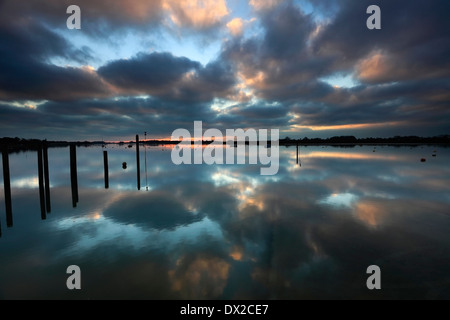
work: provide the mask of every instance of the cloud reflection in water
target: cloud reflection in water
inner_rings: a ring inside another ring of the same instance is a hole
[[[419,163],[420,155],[430,153],[429,149],[387,148],[379,149],[376,155],[367,147],[325,150],[318,147],[301,148],[302,168],[295,165],[296,148],[281,148],[280,171],[276,178],[259,176],[259,166],[176,166],[171,163],[169,151],[159,148],[148,148],[148,180],[150,191],[136,191],[134,150],[109,146],[110,189],[103,190],[102,148],[78,148],[79,202],[77,209],[72,208],[67,149],[50,149],[50,179],[52,186],[52,212],[45,221],[40,221],[38,188],[32,183],[37,174],[33,153],[11,154],[14,226],[4,230],[0,242],[0,298],[122,298],[177,299],[234,298],[290,299],[311,298],[449,298],[450,280],[447,272],[450,265],[450,229],[448,149],[439,149],[439,156],[425,164]],[[84,290],[75,294],[65,289],[65,270],[71,263],[82,267]],[[379,264],[383,273],[383,290],[376,293],[367,290],[365,269],[372,264]],[[127,170],[122,169],[122,162],[130,163]],[[2,214],[2,226],[6,225]]]

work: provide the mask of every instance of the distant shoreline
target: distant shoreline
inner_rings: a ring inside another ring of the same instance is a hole
[[[405,137],[379,138],[366,138],[360,139],[350,136],[333,137],[326,139],[311,139],[307,138],[299,139],[291,139],[287,138],[278,140],[280,146],[332,146],[338,147],[369,146],[413,146],[429,145],[450,146],[450,135],[431,137],[426,138],[413,136]],[[111,142],[99,141],[76,141],[72,142],[66,141],[50,141],[34,139],[6,138],[0,138],[0,150],[17,151],[37,150],[45,145],[50,148],[67,147],[71,145],[84,146],[99,146],[114,145],[127,146],[131,148],[137,143],[134,141]],[[153,140],[147,140],[145,141],[140,141],[140,145],[157,146],[179,145],[181,141]],[[206,145],[213,143],[213,141],[203,141],[201,144]],[[243,144],[235,142],[234,146],[241,145]],[[250,144],[247,140],[246,145]],[[227,144],[227,141],[222,144]]]

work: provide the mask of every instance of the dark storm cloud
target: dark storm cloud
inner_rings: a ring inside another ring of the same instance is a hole
[[[302,11],[295,9],[292,5],[287,5],[268,13],[264,13],[262,17],[262,25],[271,27],[266,29],[266,32],[262,46],[267,57],[281,59],[296,57],[305,49],[309,34],[314,30],[314,23],[310,17],[304,15]]]
[[[95,1],[85,0],[79,0],[75,2],[68,0],[31,0],[18,2],[13,0],[5,0],[0,3],[0,18],[5,21],[12,21],[26,17],[44,21],[53,28],[61,30],[66,29],[67,9],[70,5],[76,5],[80,7],[82,15],[82,28],[84,33],[90,36],[103,39],[107,38],[111,40],[114,35],[123,34],[130,31],[134,33],[139,32],[143,35],[153,32],[165,30],[177,35],[199,35],[203,37],[216,37],[216,33],[224,26],[225,19],[230,13],[224,0],[212,1],[204,1],[152,0],[125,0],[119,1],[99,0]]]
[[[335,69],[352,68],[359,60],[367,57],[374,52],[380,52],[385,55],[386,70],[366,79],[368,82],[375,83],[441,76],[450,76],[450,63],[448,57],[450,53],[450,39],[448,35],[450,24],[447,13],[450,9],[450,3],[444,0],[422,1],[357,1],[348,0],[340,2],[340,11],[334,21],[325,28],[314,43],[315,52],[321,56],[336,56]],[[364,14],[368,5],[379,5],[382,11],[382,29],[375,31],[368,30],[365,26],[368,15]]]
[[[0,23],[0,70],[0,99],[37,99],[49,99],[60,100],[82,98],[93,98],[107,95],[109,90],[106,84],[93,71],[86,68],[61,67],[51,64],[47,61],[53,57],[63,57],[78,60],[89,57],[90,53],[87,48],[76,49],[63,38],[42,25],[31,22],[24,25],[19,23],[10,25],[4,23]]]
[[[120,60],[114,61],[98,69],[98,73],[110,82],[124,90],[135,90],[138,92],[148,92],[162,90],[164,92],[166,87],[170,88],[188,72],[200,68],[200,64],[192,61],[186,58],[178,58],[169,53],[161,53],[141,54],[130,60]]]
[[[166,117],[177,119],[186,119],[183,121],[189,121],[198,117],[208,117],[212,115],[208,104],[187,103],[172,101],[167,101],[156,98],[136,98],[130,97],[128,98],[95,100],[77,101],[67,103],[63,102],[49,102],[39,107],[42,111],[51,113],[56,115],[61,114],[70,116],[79,114],[86,115],[90,115],[109,114],[119,116],[131,116],[137,119],[141,116],[157,117],[160,121]]]
[[[236,81],[233,74],[230,66],[220,61],[216,61],[202,67],[200,63],[193,61],[183,57],[176,57],[169,53],[157,53],[145,54],[141,53],[132,59],[114,61],[102,67],[98,70],[98,74],[106,80],[114,85],[121,91],[128,93],[135,93],[146,94],[163,97],[169,100],[196,101],[200,101],[204,102],[209,101],[216,97],[224,96],[232,93],[232,88]]]
[[[237,106],[232,109],[231,114],[242,116],[250,119],[254,119],[261,118],[261,119],[268,118],[284,118],[286,115],[286,109],[284,109],[278,105],[273,106],[257,105],[252,105],[247,107],[243,106]]]
[[[162,20],[162,0],[149,0],[117,1],[99,0],[95,1],[83,0],[79,0],[75,2],[68,0],[35,0],[21,1],[5,0],[0,3],[0,16],[2,20],[10,22],[19,19],[30,19],[43,20],[54,28],[61,29],[66,28],[66,21],[69,15],[65,12],[70,5],[77,5],[82,9],[83,28],[85,32],[96,35],[106,37],[111,30],[120,30],[126,28],[142,28],[150,25],[154,25]]]
[[[264,103],[254,103],[256,104],[247,103],[245,104],[240,104],[232,107],[225,113],[219,114],[213,121],[223,128],[255,128],[259,129],[270,128],[280,128],[284,126],[291,120],[291,116],[289,115],[290,109],[285,107],[281,104],[271,105]]]
[[[44,120],[41,116],[41,114],[38,110],[27,108],[22,108],[14,107],[8,104],[4,104],[0,102],[0,114],[2,122],[1,131],[1,135],[10,136],[9,130],[16,128],[19,126],[22,127],[16,132],[18,133],[24,130],[22,126],[33,129],[34,126],[39,126],[44,124]]]
[[[332,90],[329,86],[318,81],[318,77],[325,75],[330,64],[330,57],[317,57],[313,55],[308,46],[308,41],[316,26],[312,16],[306,15],[289,1],[270,11],[264,11],[261,21],[264,31],[264,36],[247,39],[238,38],[226,44],[223,54],[224,59],[229,59],[237,65],[240,71],[247,80],[254,80],[252,85],[256,90],[256,94],[260,97],[272,101],[283,101],[300,98],[307,99],[325,95]]]
[[[7,103],[0,104],[0,113],[2,117],[2,124],[0,131],[0,136],[17,136],[29,138],[46,138],[59,140],[62,136],[70,140],[77,139],[92,139],[97,140],[102,136],[112,140],[128,136],[132,136],[138,132],[150,131],[153,137],[167,137],[177,128],[193,128],[194,120],[202,120],[209,123],[215,116],[208,103],[187,103],[183,101],[169,101],[156,98],[110,98],[108,99],[93,99],[66,101],[50,101],[37,105],[34,109],[27,107],[17,107]],[[19,101],[15,103],[22,105],[26,102]],[[28,129],[23,131],[24,126]]]
[[[7,99],[31,99],[40,100],[44,99],[57,100],[84,98],[88,97],[93,98],[109,95],[107,85],[102,82],[95,73],[92,73],[85,69],[73,68],[65,68],[37,63],[35,64],[28,64],[25,70],[8,66],[4,68],[13,75],[6,77],[0,77],[0,98]]]
[[[82,62],[91,57],[88,49],[84,48],[78,49],[72,46],[67,40],[37,21],[32,20],[20,21],[12,21],[2,20],[0,23],[0,39],[2,44],[1,49],[1,54],[9,54],[10,62],[16,58],[26,58],[45,61],[50,57],[57,56],[74,60],[78,62]]]
[[[226,61],[217,60],[208,64],[203,68],[202,68],[189,79],[185,79],[184,83],[180,86],[181,95],[178,95],[188,101],[210,101],[216,98],[225,98],[236,93],[234,87],[237,82],[234,71],[233,66]]]
[[[336,89],[333,94],[322,98],[316,103],[294,104],[291,110],[302,115],[302,122],[309,125],[347,124],[349,120],[355,123],[377,123],[388,121],[409,122],[413,125],[429,121],[432,125],[443,124],[450,114],[448,106],[450,85],[450,79],[432,79],[430,80],[418,80],[386,85],[360,86],[349,89]]]

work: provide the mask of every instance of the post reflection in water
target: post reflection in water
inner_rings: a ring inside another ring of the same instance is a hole
[[[15,199],[15,230],[4,229],[0,241],[0,297],[5,298],[56,298],[71,299],[74,295],[66,289],[57,272],[64,273],[68,265],[78,264],[89,277],[83,278],[85,288],[76,298],[106,299],[295,299],[450,298],[448,270],[450,263],[449,169],[450,149],[439,148],[439,155],[424,164],[417,160],[431,152],[428,147],[414,149],[386,147],[374,154],[371,147],[340,148],[304,147],[301,154],[303,166],[300,170],[300,151],[294,146],[280,150],[280,171],[273,177],[259,176],[259,168],[250,165],[176,166],[171,162],[170,153],[161,152],[161,148],[148,147],[147,153],[151,162],[151,192],[137,192],[135,170],[122,170],[120,164],[124,162],[133,163],[136,153],[130,148],[112,148],[108,150],[109,174],[112,182],[108,190],[103,189],[103,170],[99,148],[78,148],[78,162],[71,146],[71,173],[74,165],[79,167],[78,176],[71,175],[72,191],[77,179],[83,204],[77,211],[69,205],[70,194],[67,178],[67,149],[51,149],[52,197],[53,214],[36,229],[36,219],[26,213],[36,209],[36,201],[35,166],[27,167],[27,153],[14,154],[11,183]],[[367,269],[371,264],[381,267],[383,289],[375,293],[366,289]],[[24,273],[30,275],[26,290],[22,290]]]

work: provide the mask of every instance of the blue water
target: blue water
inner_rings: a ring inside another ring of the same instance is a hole
[[[0,299],[313,299],[399,299],[416,298],[423,299],[450,298],[450,149],[433,147],[376,147],[335,148],[331,147],[301,147],[298,165],[295,148],[280,147],[280,170],[276,176],[261,176],[258,165],[174,165],[171,160],[171,149],[164,147],[141,148],[141,190],[137,191],[136,151],[132,148],[110,145],[106,147],[77,148],[79,200],[75,209],[72,202],[69,148],[48,149],[51,193],[51,212],[43,221],[41,215],[36,152],[10,154],[13,226],[7,228],[3,183],[0,184]],[[66,268],[71,265],[80,266],[82,290],[68,291]],[[377,264],[381,270],[381,290],[371,291],[366,288],[367,268]],[[104,185],[103,150],[108,150],[110,189]],[[121,167],[127,161],[127,170]]]

